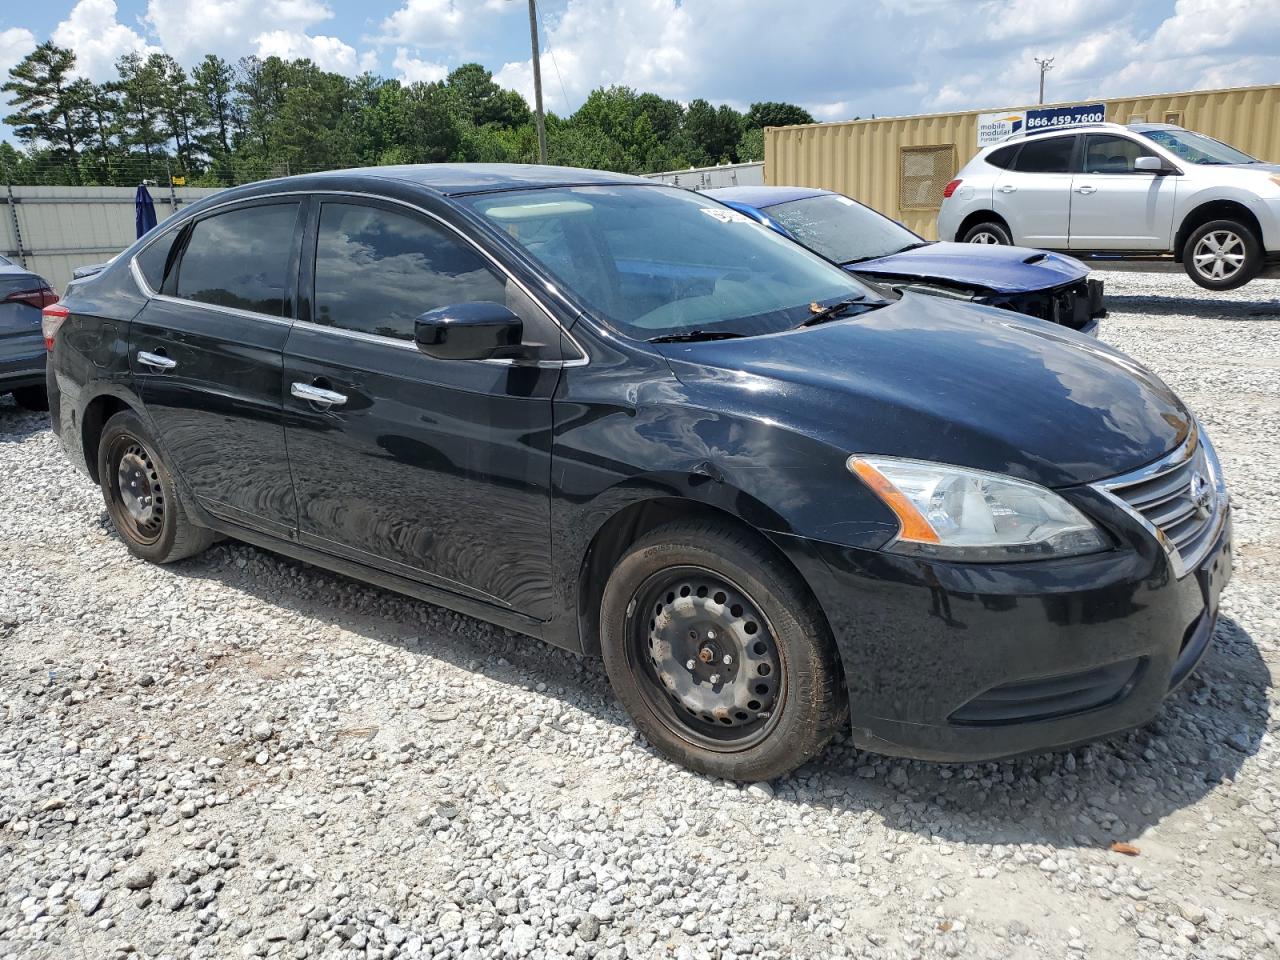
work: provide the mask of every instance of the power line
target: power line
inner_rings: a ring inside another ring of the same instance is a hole
[[[571,115],[574,111],[570,102],[559,70],[554,51],[554,47],[548,46],[547,51],[552,61],[562,93],[562,98],[564,102],[566,110],[566,116]],[[544,22],[542,28],[543,32],[547,33]],[[542,22],[541,17],[539,12],[539,22]]]

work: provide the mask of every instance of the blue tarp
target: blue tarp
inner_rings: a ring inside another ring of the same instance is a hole
[[[153,200],[145,185],[139,185],[135,197],[135,214],[136,236],[140,238],[157,224],[157,218]]]

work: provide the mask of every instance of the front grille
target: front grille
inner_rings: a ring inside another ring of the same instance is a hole
[[[1216,456],[1208,440],[1194,427],[1187,440],[1171,454],[1141,470],[1102,482],[1095,486],[1124,508],[1154,534],[1169,555],[1176,576],[1180,578],[1198,565],[1212,547],[1222,524],[1227,503],[1227,495]]]
[[[1102,706],[1119,698],[1130,686],[1143,662],[1139,660],[1129,660],[1070,674],[1005,684],[989,689],[954,712],[949,719],[952,723],[967,725],[997,725],[1059,718]]]

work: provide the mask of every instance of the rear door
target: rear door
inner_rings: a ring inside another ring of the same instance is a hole
[[[161,289],[131,323],[130,362],[135,384],[171,462],[199,503],[213,514],[284,537],[296,529],[296,505],[284,442],[283,413],[283,349],[292,322],[303,207],[299,200],[274,198],[250,201],[210,212],[185,228],[171,257],[153,256],[146,269],[161,272]]]
[[[560,375],[560,331],[527,294],[451,227],[410,207],[365,199],[328,196],[319,200],[304,259],[302,312],[286,346],[286,438],[297,489],[301,543],[541,619],[550,617],[550,485],[553,394]],[[432,308],[473,301],[503,302],[523,319],[526,362],[440,360],[420,353],[413,340],[414,318]],[[307,394],[324,390],[331,399],[315,403]]]
[[[1159,156],[1132,139],[1114,134],[1085,134],[1079,173],[1073,175],[1073,193],[1071,209],[1070,248],[1076,250],[1166,250],[1170,247],[1177,177],[1133,169],[1135,160],[1142,156]]]
[[[1015,245],[1064,249],[1068,246],[1072,194],[1072,171],[1077,134],[1030,138],[1022,144],[1010,169],[1002,171],[996,179],[993,192],[993,208],[1010,225]]]

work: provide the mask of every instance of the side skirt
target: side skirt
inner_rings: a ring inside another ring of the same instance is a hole
[[[349,560],[334,556],[227,521],[201,510],[199,522],[232,538],[383,588],[387,589],[473,617],[533,638],[550,642],[575,652],[581,652],[563,641],[556,631],[547,631],[543,622],[520,614],[436,588]]]

